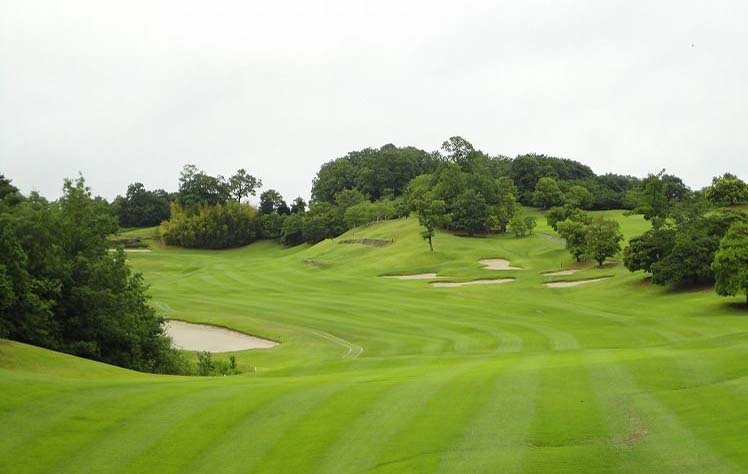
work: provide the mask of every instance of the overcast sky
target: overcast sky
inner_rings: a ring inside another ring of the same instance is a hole
[[[51,198],[59,196],[62,178],[82,172],[96,193],[109,198],[124,192],[128,183],[141,180],[148,188],[176,189],[178,172],[185,163],[193,163],[210,173],[228,175],[241,166],[289,198],[308,195],[312,179],[321,164],[355,149],[392,143],[436,150],[447,137],[459,134],[487,153],[509,155],[536,152],[580,160],[598,171],[640,175],[666,168],[694,187],[706,185],[713,175],[729,171],[748,179],[748,5],[747,1],[440,1],[206,1],[0,0],[0,170],[25,192],[34,189]]]

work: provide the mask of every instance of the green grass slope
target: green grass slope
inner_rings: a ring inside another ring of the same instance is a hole
[[[433,254],[419,235],[416,220],[408,219],[376,224],[315,246],[284,249],[268,241],[229,251],[198,251],[163,248],[151,241],[152,253],[130,254],[131,264],[150,281],[154,304],[168,317],[223,325],[283,342],[276,349],[236,352],[241,367],[258,370],[224,378],[154,376],[136,373],[16,343],[0,342],[0,472],[133,472],[243,472],[354,473],[358,472],[613,473],[748,473],[748,363],[748,313],[734,300],[718,298],[710,289],[671,292],[649,285],[642,274],[631,274],[614,262],[601,269],[573,263],[555,234],[540,219],[536,235],[521,239],[505,236],[470,238],[438,233]],[[515,281],[499,285],[435,288],[427,282],[381,278],[383,274],[436,272],[450,282],[511,276]],[[608,211],[607,215],[619,219],[628,238],[647,229],[643,220]],[[482,268],[479,258],[504,257],[523,270],[493,271]],[[603,277],[613,278],[572,288],[545,288],[544,282]],[[361,238],[393,240],[381,248],[338,241]],[[573,266],[581,271],[573,275],[549,278],[541,273]]]

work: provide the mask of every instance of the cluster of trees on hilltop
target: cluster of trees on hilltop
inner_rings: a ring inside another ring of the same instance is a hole
[[[564,194],[574,186],[586,189],[591,194],[588,209],[620,209],[629,207],[626,197],[627,193],[638,186],[640,181],[635,177],[612,174],[597,176],[588,166],[572,160],[534,154],[526,154],[511,158],[502,155],[492,156],[474,148],[468,141],[460,137],[452,137],[442,145],[441,150],[430,153],[411,147],[399,148],[393,145],[386,145],[378,149],[369,148],[355,152],[324,164],[313,181],[312,202],[334,203],[336,194],[346,189],[357,189],[374,202],[384,196],[397,197],[403,195],[412,179],[422,174],[435,174],[451,163],[467,173],[482,173],[494,179],[505,177],[511,179],[516,189],[517,199],[521,204],[529,206],[535,205],[534,193],[539,180],[543,178],[552,178]]]
[[[528,154],[511,158],[486,154],[461,137],[453,137],[444,142],[440,150],[431,153],[412,147],[388,145],[351,152],[322,166],[313,181],[311,202],[307,203],[299,197],[289,204],[276,190],[268,189],[261,193],[258,209],[251,208],[243,199],[257,194],[263,183],[242,169],[230,177],[211,176],[192,165],[185,166],[180,175],[178,191],[148,190],[140,183],[130,184],[125,195],[116,197],[112,207],[122,227],[152,226],[161,223],[162,238],[167,244],[199,248],[225,248],[245,245],[257,239],[278,239],[286,245],[313,243],[340,235],[347,230],[375,221],[407,216],[424,208],[424,197],[444,203],[428,207],[432,211],[444,208],[445,216],[436,218],[441,227],[469,235],[510,230],[519,236],[532,232],[534,220],[517,214],[520,204],[548,208],[573,202],[582,209],[626,208],[628,194],[640,184],[636,178],[610,174],[597,177],[589,167],[575,161],[542,155]]]
[[[747,184],[730,174],[713,179],[712,185],[701,191],[692,191],[675,177],[660,173],[646,178],[637,193],[638,203],[633,212],[638,212],[651,222],[651,229],[639,236],[631,239],[624,252],[624,263],[629,270],[651,273],[654,284],[675,286],[716,283],[718,293],[725,295],[735,295],[738,291],[748,293],[748,236],[746,229],[748,214],[744,209],[725,207],[748,203]]]
[[[655,282],[714,281],[711,263],[720,239],[725,236],[733,217],[692,210],[701,206],[729,206],[748,202],[748,187],[734,175],[720,176],[704,192],[692,192],[680,178],[663,173],[642,179],[616,174],[596,175],[589,167],[572,160],[528,153],[513,158],[486,154],[461,137],[452,137],[431,153],[411,147],[389,145],[352,152],[322,165],[313,182],[311,203],[299,197],[289,203],[274,189],[263,190],[256,210],[241,199],[256,195],[263,183],[243,170],[228,178],[209,175],[188,164],[180,176],[178,192],[146,191],[138,182],[130,186],[125,197],[114,202],[122,225],[151,224],[164,217],[165,202],[170,201],[168,216],[161,227],[163,240],[168,244],[202,248],[224,248],[244,245],[258,239],[277,239],[285,245],[320,242],[367,223],[415,214],[424,227],[424,236],[431,246],[436,229],[442,228],[467,235],[510,232],[518,236],[531,234],[536,222],[522,213],[522,205],[546,209],[548,222],[563,235],[571,253],[577,258],[594,258],[600,263],[620,250],[622,239],[614,222],[592,220],[585,210],[627,209],[654,222],[652,232],[633,240],[625,252],[631,268],[652,271]],[[694,244],[673,242],[676,233],[702,243],[710,252],[692,252]],[[683,251],[702,263],[678,267],[668,262],[677,262]],[[656,253],[657,264],[643,259],[637,251],[640,246]]]
[[[62,198],[55,202],[49,202],[35,193],[23,197],[7,178],[0,175],[0,336],[112,364],[143,371],[163,373],[185,373],[189,363],[172,347],[162,328],[162,320],[148,304],[142,275],[132,273],[121,250],[115,253],[108,252],[108,237],[117,230],[117,222],[107,202],[100,198],[94,198],[82,179],[65,181]]]

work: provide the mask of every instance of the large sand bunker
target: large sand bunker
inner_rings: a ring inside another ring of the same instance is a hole
[[[544,286],[552,288],[564,288],[571,287],[593,283],[609,279],[611,277],[602,277],[600,278],[571,281],[566,281],[550,282],[545,284]]]
[[[472,285],[487,285],[508,283],[514,281],[514,279],[508,278],[506,279],[495,279],[475,280],[463,282],[435,282],[431,283],[432,286],[437,287],[441,287],[445,288],[450,287],[458,287]]]
[[[165,331],[172,339],[175,348],[195,351],[228,352],[252,349],[267,349],[277,346],[276,342],[252,336],[220,327],[202,324],[196,324],[175,320],[169,320],[165,322]]]
[[[575,274],[580,270],[576,269],[569,269],[567,270],[556,271],[554,272],[543,273],[544,276],[566,276]]]
[[[494,258],[492,259],[482,259],[478,262],[483,265],[487,270],[520,270],[523,268],[511,266],[511,262],[509,260],[498,258]]]
[[[397,275],[384,275],[385,278],[392,278],[402,280],[429,280],[438,278],[437,273],[423,273],[421,274]]]

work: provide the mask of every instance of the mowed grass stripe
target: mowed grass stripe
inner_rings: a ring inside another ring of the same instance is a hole
[[[449,452],[460,438],[466,426],[473,419],[492,394],[497,379],[505,369],[504,364],[491,360],[473,366],[467,371],[453,378],[434,395],[424,402],[422,408],[393,436],[389,437],[383,449],[377,454],[376,463],[371,469],[379,472],[432,472],[437,468],[445,452]]]
[[[412,420],[426,409],[428,403],[436,397],[441,396],[442,392],[449,383],[469,370],[476,370],[472,367],[458,366],[460,367],[435,367],[429,377],[407,377],[400,383],[394,384],[357,417],[350,421],[349,427],[329,448],[321,464],[314,470],[321,473],[342,472],[358,472],[370,470],[376,466],[380,453],[391,438],[407,427]]]
[[[611,466],[611,448],[607,441],[609,436],[603,415],[600,411],[589,377],[583,351],[577,351],[559,354],[548,358],[544,368],[539,369],[541,378],[529,443],[530,447],[526,453],[523,465],[523,472],[532,473],[577,473],[580,465],[585,466],[587,472],[607,472]]]
[[[135,459],[149,449],[166,439],[171,439],[170,431],[174,425],[197,423],[205,416],[211,416],[207,411],[210,407],[221,406],[232,409],[237,417],[244,411],[253,409],[279,393],[274,387],[254,386],[250,398],[246,386],[227,387],[214,382],[211,387],[187,394],[171,396],[159,403],[119,421],[115,427],[110,426],[99,432],[97,436],[78,449],[77,454],[56,466],[55,471],[73,473],[87,471],[95,471],[122,472],[127,471]],[[112,464],[116,465],[117,469],[106,468]]]
[[[465,428],[459,440],[455,440],[453,447],[445,451],[436,472],[441,473],[466,472],[479,473],[522,473],[522,465],[528,444],[530,428],[535,416],[537,389],[539,381],[538,370],[544,366],[545,356],[523,358],[496,378],[493,392],[488,400],[479,408]]]

